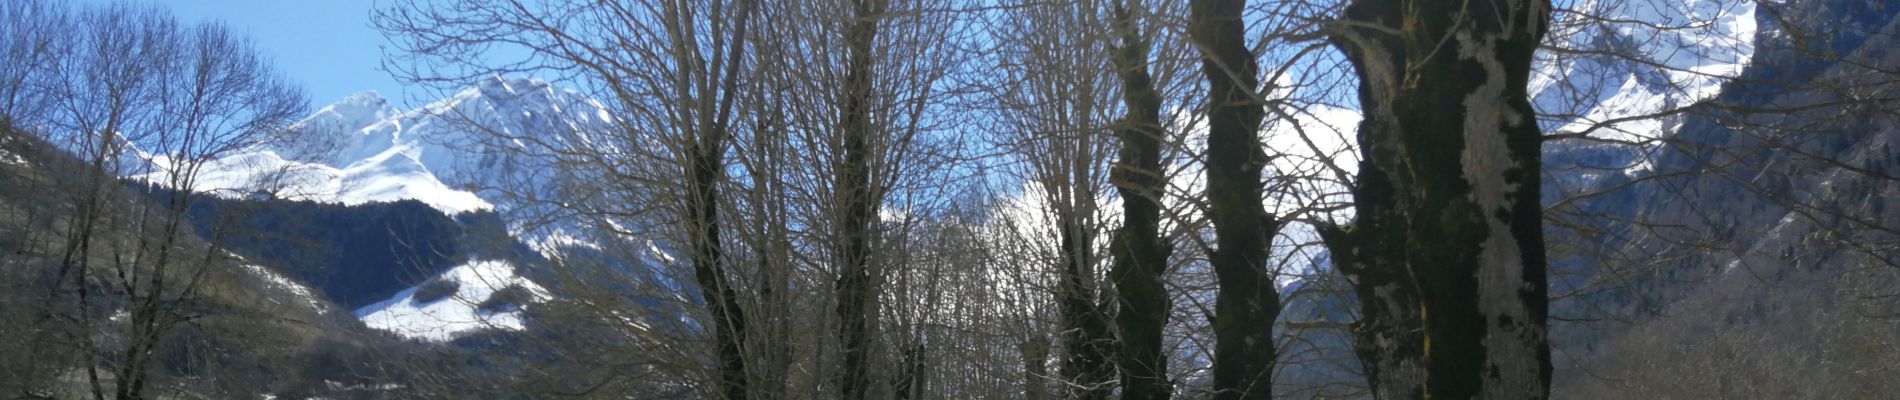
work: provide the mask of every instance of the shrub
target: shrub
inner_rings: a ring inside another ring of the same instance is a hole
[[[510,311],[528,302],[532,296],[528,290],[519,285],[511,285],[494,292],[485,300],[478,305],[478,310],[485,312],[497,312]]]
[[[413,294],[412,298],[414,302],[421,303],[427,303],[437,301],[457,292],[461,285],[459,281],[445,277],[437,277],[426,282],[418,288]]]

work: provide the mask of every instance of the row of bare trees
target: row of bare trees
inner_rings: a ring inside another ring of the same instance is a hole
[[[559,268],[581,296],[557,302],[628,335],[567,357],[625,363],[576,385],[730,398],[1060,397],[1069,398],[1272,398],[1286,348],[1307,348],[1301,329],[1332,330],[1352,337],[1353,360],[1331,360],[1365,376],[1330,395],[1390,398],[1548,397],[1553,374],[1551,304],[1582,289],[1551,290],[1549,253],[1623,266],[1630,256],[1545,247],[1546,232],[1574,235],[1575,205],[1636,184],[1575,192],[1543,186],[1553,172],[1540,161],[1553,142],[1609,143],[1645,156],[1687,145],[1637,124],[1704,112],[1786,113],[1804,106],[1742,109],[1691,94],[1661,108],[1605,117],[1580,100],[1604,95],[1579,66],[1544,77],[1535,67],[1587,60],[1698,77],[1657,84],[1683,93],[1735,76],[1671,63],[1641,46],[1590,47],[1638,36],[1713,28],[1742,2],[1721,2],[1687,21],[1634,22],[1622,17],[1656,5],[1610,1],[1555,5],[1543,0],[1398,1],[1143,1],[971,2],[944,0],[530,2],[490,0],[445,9],[428,2],[398,2],[375,19],[400,45],[391,65],[408,79],[451,87],[494,73],[533,73],[574,85],[615,113],[611,129],[575,132],[534,152],[578,173],[557,183],[570,229],[625,259],[653,259],[658,277],[584,273],[596,268]],[[1357,304],[1353,325],[1299,324],[1282,314],[1281,285],[1294,276],[1317,283],[1335,270]],[[640,322],[651,310],[685,310],[687,323]],[[1595,29],[1619,34],[1594,44],[1555,39]],[[1661,181],[1710,167],[1697,163],[1636,178]],[[1598,131],[1639,131],[1648,139],[1605,139]],[[1360,116],[1356,122],[1314,121],[1340,110]],[[496,47],[527,55],[499,61],[484,52]],[[1662,221],[1618,221],[1633,229],[1656,228]],[[520,188],[525,205],[544,190]],[[689,255],[676,263],[663,255],[673,248]]]
[[[1668,338],[1563,335],[1562,324],[1640,335],[1670,334],[1677,324],[1644,325],[1682,307],[1717,308],[1704,294],[1743,297],[1738,268],[1770,290],[1835,290],[1823,303],[1851,305],[1874,315],[1816,322],[1854,328],[1826,346],[1878,351],[1891,308],[1878,265],[1893,266],[1894,222],[1881,199],[1895,194],[1892,140],[1867,131],[1894,124],[1890,55],[1841,43],[1885,43],[1877,22],[1828,27],[1828,1],[1709,1],[1685,8],[1645,1],[1197,0],[1190,1],[732,0],[478,0],[454,4],[398,0],[374,17],[397,46],[388,66],[405,79],[451,89],[494,74],[536,74],[573,86],[612,112],[605,126],[568,125],[537,133],[486,131],[533,173],[482,192],[536,222],[522,227],[553,259],[543,274],[559,295],[529,309],[536,325],[508,355],[483,355],[506,371],[415,363],[401,387],[426,396],[794,398],[1270,398],[1276,396],[1545,398],[1562,368],[1651,365],[1580,349],[1567,364],[1552,357],[1568,348],[1646,349]],[[156,357],[185,329],[202,331],[224,298],[232,257],[184,220],[200,193],[163,196],[158,203],[127,200],[122,177],[190,189],[211,161],[278,141],[303,102],[243,40],[218,24],[187,26],[154,9],[123,5],[78,8],[27,0],[0,6],[0,128],[45,139],[79,157],[68,175],[17,178],[58,188],[56,203],[0,208],[1,222],[33,227],[3,239],[8,287],[42,294],[5,309],[24,339],[0,360],[47,359],[52,368],[10,368],[5,395],[149,398],[187,389],[155,372]],[[1757,51],[1785,59],[1742,74],[1748,55],[1685,66],[1669,46],[1686,53]],[[1604,112],[1598,101],[1633,86],[1599,84],[1622,78],[1663,99]],[[1360,376],[1292,382],[1290,362],[1325,364]],[[1307,313],[1334,298],[1354,298],[1350,326]],[[1781,277],[1831,274],[1875,281],[1790,287]],[[1598,206],[1628,196],[1678,201],[1654,207]],[[1757,42],[1742,20],[1782,31]],[[1685,18],[1651,22],[1628,16],[1673,11]],[[1575,161],[1591,154],[1621,154],[1604,166]],[[1327,359],[1326,347],[1350,347],[1351,358]],[[1675,281],[1712,281],[1710,290]]]

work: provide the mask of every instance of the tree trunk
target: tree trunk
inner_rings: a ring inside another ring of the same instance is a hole
[[[1360,353],[1381,396],[1389,398],[1547,398],[1551,369],[1547,338],[1547,290],[1539,195],[1541,133],[1525,91],[1534,52],[1546,30],[1551,11],[1546,0],[1473,0],[1456,7],[1429,7],[1405,0],[1354,0],[1344,17],[1355,24],[1335,32],[1335,40],[1357,69],[1365,118],[1359,135],[1364,157],[1355,198],[1359,210],[1355,227],[1328,229],[1327,238],[1362,302]],[[1380,337],[1399,340],[1381,344]]]
[[[1273,216],[1265,212],[1262,202],[1261,173],[1266,160],[1257,137],[1265,111],[1255,99],[1257,65],[1245,42],[1246,29],[1241,18],[1244,0],[1192,0],[1189,27],[1190,37],[1203,55],[1202,69],[1209,83],[1206,175],[1209,219],[1213,222],[1217,243],[1210,260],[1218,282],[1214,326],[1216,342],[1213,371],[1215,399],[1269,399],[1272,394],[1271,370],[1276,356],[1272,333],[1273,323],[1280,308],[1280,298],[1265,267],[1272,231],[1278,226]]]
[[[711,314],[717,361],[718,389],[725,400],[749,399],[753,390],[747,364],[748,321],[743,303],[726,264],[722,247],[719,211],[719,186],[726,178],[725,159],[726,143],[731,137],[729,113],[735,98],[747,39],[746,32],[754,3],[742,1],[738,3],[737,17],[723,58],[714,58],[715,71],[699,77],[708,82],[717,82],[720,92],[690,105],[697,109],[687,114],[696,117],[692,122],[697,129],[688,135],[684,144],[687,153],[685,175],[688,183],[685,210],[696,283]]]
[[[718,219],[717,185],[723,174],[723,133],[711,132],[693,144],[688,177],[690,183],[688,197],[685,207],[688,217],[688,230],[696,280],[704,301],[711,312],[718,365],[719,387],[726,400],[748,399],[748,379],[743,351],[747,328],[744,312],[737,297],[737,292],[724,268]],[[721,128],[711,126],[702,128],[716,130]]]
[[[735,27],[724,62],[714,62],[724,69],[725,76],[705,76],[709,80],[719,80],[721,95],[699,103],[696,137],[690,137],[686,147],[690,153],[686,173],[689,184],[686,211],[696,279],[706,303],[712,314],[720,390],[726,400],[749,399],[753,389],[746,364],[747,321],[742,300],[725,265],[718,212],[718,186],[726,178],[724,158],[727,142],[731,136],[728,119],[731,103],[735,98],[746,37],[747,22],[752,12],[752,2],[741,2]]]
[[[1362,202],[1356,205],[1361,224],[1350,229],[1330,226],[1320,227],[1323,243],[1331,250],[1331,262],[1352,284],[1355,296],[1360,300],[1360,318],[1352,325],[1355,353],[1376,399],[1421,399],[1424,380],[1423,355],[1425,342],[1421,326],[1418,289],[1398,247],[1390,245],[1405,242],[1402,228],[1367,224],[1373,221],[1387,219],[1367,217],[1386,212]],[[1377,183],[1369,185],[1367,177],[1362,174],[1358,191],[1363,192]]]
[[[1161,201],[1165,179],[1161,166],[1162,129],[1160,121],[1161,98],[1148,71],[1148,44],[1136,23],[1134,13],[1143,11],[1138,1],[1134,7],[1116,6],[1114,24],[1122,42],[1115,50],[1113,61],[1122,84],[1123,101],[1128,113],[1115,128],[1121,141],[1119,161],[1110,176],[1123,202],[1123,224],[1111,243],[1113,260],[1111,275],[1116,286],[1120,307],[1115,320],[1121,339],[1118,361],[1121,370],[1122,398],[1128,400],[1167,400],[1173,392],[1167,376],[1167,357],[1162,351],[1162,340],[1169,310],[1169,296],[1162,281],[1171,249],[1161,237],[1159,228]]]
[[[898,400],[908,400],[927,397],[928,381],[926,374],[928,360],[925,347],[921,339],[922,335],[917,333],[918,338],[916,342],[902,351],[902,360],[898,378],[893,381],[894,392],[893,399]]]
[[[876,313],[876,295],[869,263],[870,241],[879,198],[872,187],[870,176],[871,139],[873,128],[870,112],[873,78],[873,49],[878,31],[878,22],[885,5],[882,0],[857,0],[854,6],[853,19],[845,33],[847,73],[843,88],[845,92],[840,105],[842,144],[842,160],[834,187],[839,200],[836,252],[840,273],[837,284],[838,337],[843,359],[837,380],[842,399],[857,400],[868,398],[870,384],[868,358],[869,345]]]
[[[1059,308],[1062,316],[1065,349],[1063,371],[1067,381],[1071,399],[1096,400],[1109,398],[1115,369],[1110,360],[1111,354],[1108,322],[1093,281],[1095,276],[1088,255],[1093,238],[1079,216],[1083,211],[1071,204],[1058,212],[1063,216],[1058,217],[1062,266]],[[1077,193],[1089,189],[1079,186],[1070,188]]]
[[[1049,348],[1048,341],[1041,335],[1032,334],[1025,337],[1019,348],[1023,360],[1025,392],[1025,398],[1029,400],[1045,400],[1049,399],[1046,382],[1048,375],[1046,364]]]

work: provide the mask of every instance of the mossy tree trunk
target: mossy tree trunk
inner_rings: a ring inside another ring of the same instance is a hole
[[[1208,82],[1208,130],[1206,164],[1208,215],[1214,226],[1217,241],[1210,261],[1218,282],[1213,328],[1216,342],[1213,364],[1215,399],[1267,399],[1272,397],[1271,377],[1276,354],[1273,339],[1273,323],[1280,308],[1280,299],[1265,265],[1272,234],[1278,224],[1263,208],[1261,176],[1266,159],[1257,135],[1264,117],[1263,105],[1257,100],[1257,65],[1246,44],[1246,28],[1241,17],[1245,0],[1192,0],[1189,27],[1190,38],[1203,55],[1202,68]]]
[[[1539,192],[1541,134],[1526,92],[1532,56],[1547,28],[1552,9],[1547,0],[1473,0],[1469,1],[1353,0],[1333,39],[1348,56],[1360,79],[1360,98],[1365,117],[1359,135],[1363,161],[1354,191],[1357,220],[1349,227],[1322,227],[1322,234],[1362,302],[1357,349],[1381,398],[1547,398],[1551,367],[1547,338],[1547,290]]]

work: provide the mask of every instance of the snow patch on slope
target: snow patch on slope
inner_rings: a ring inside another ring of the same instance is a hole
[[[28,161],[23,157],[3,148],[0,148],[0,164],[11,166],[24,166],[28,165]]]
[[[522,310],[518,308],[495,312],[481,310],[479,305],[500,290],[512,286],[519,286],[526,290],[535,298],[547,298],[547,291],[536,283],[515,274],[512,264],[499,261],[473,261],[448,270],[434,279],[445,279],[457,281],[460,285],[455,293],[444,298],[423,302],[413,298],[420,286],[406,289],[385,300],[356,310],[355,315],[369,327],[393,332],[404,337],[433,341],[448,341],[461,334],[487,329],[518,330],[523,328]]]
[[[245,269],[271,287],[286,292],[299,299],[313,311],[320,312],[328,310],[317,298],[313,290],[265,267],[252,264],[241,264]],[[283,304],[273,295],[265,299],[276,304]]]
[[[417,160],[403,153],[390,152],[378,155],[344,169],[339,177],[339,186],[344,189],[339,195],[339,200],[348,204],[355,204],[374,201],[392,201],[404,199],[415,199],[423,201],[451,215],[461,212],[492,209],[492,205],[470,192],[452,189],[443,183]]]

